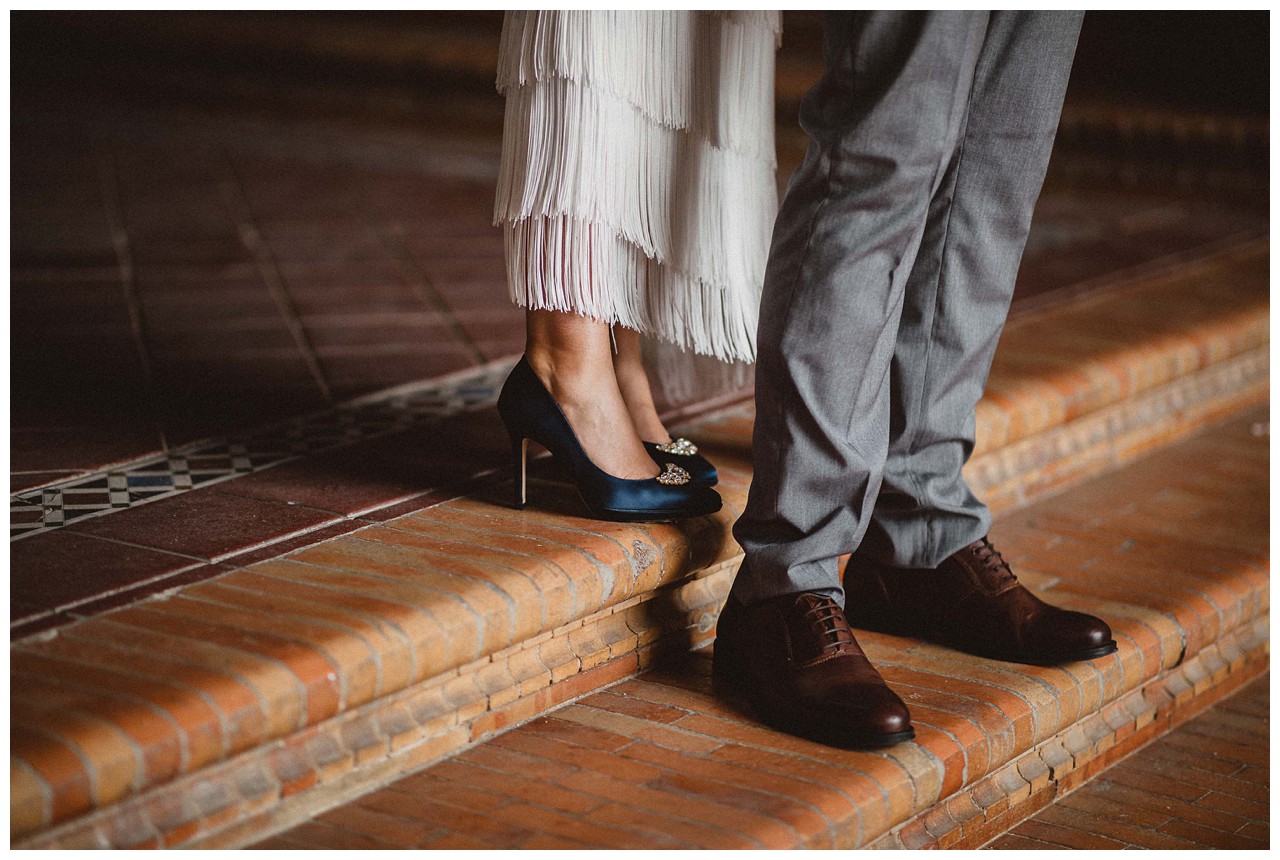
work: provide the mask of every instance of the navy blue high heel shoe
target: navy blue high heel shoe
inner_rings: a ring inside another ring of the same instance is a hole
[[[505,382],[496,407],[511,438],[515,481],[514,506],[523,510],[527,495],[526,467],[528,439],[532,439],[547,448],[555,458],[569,469],[580,495],[593,517],[604,520],[630,522],[651,522],[670,521],[714,513],[721,508],[721,497],[708,486],[693,482],[689,473],[670,460],[662,464],[663,472],[655,478],[634,480],[614,477],[599,469],[588,457],[559,406],[523,356]]]
[[[672,463],[688,472],[692,482],[712,486],[718,483],[718,474],[715,466],[698,452],[696,445],[684,438],[676,438],[671,442],[662,444],[645,441],[642,443],[652,459],[660,465]]]

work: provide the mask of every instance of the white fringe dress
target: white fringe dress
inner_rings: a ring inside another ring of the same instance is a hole
[[[774,137],[774,56],[782,23],[778,12],[540,11],[505,13],[497,85],[506,98],[503,147],[494,222],[503,228],[511,299],[521,307],[573,312],[631,329],[725,361],[753,361],[760,292],[777,202]]]

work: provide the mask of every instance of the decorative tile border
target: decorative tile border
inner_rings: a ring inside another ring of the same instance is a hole
[[[457,374],[389,389],[335,406],[331,409],[272,425],[242,436],[197,442],[166,454],[151,457],[10,496],[11,541],[55,529],[72,522],[109,514],[258,471],[303,457],[377,437],[439,422],[458,414],[483,408],[494,403],[514,358],[505,358]]]

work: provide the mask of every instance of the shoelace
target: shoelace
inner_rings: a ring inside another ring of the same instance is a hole
[[[811,627],[820,629],[823,640],[821,649],[824,653],[837,650],[847,645],[856,645],[856,641],[844,617],[840,605],[825,597],[821,602],[808,606],[805,611],[805,620]]]
[[[983,565],[983,569],[994,577],[998,582],[1005,583],[1012,581],[1016,581],[1016,577],[1007,563],[985,536],[973,550],[974,557]]]

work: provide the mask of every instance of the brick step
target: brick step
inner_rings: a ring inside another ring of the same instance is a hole
[[[1270,675],[1266,674],[1082,786],[1079,790],[1055,802],[984,847],[1003,850],[1112,848],[1185,849],[1205,848],[1266,850],[1269,846],[1269,703]]]
[[[749,485],[750,406],[738,406],[693,421],[681,430],[705,445],[722,470],[723,513],[679,525],[638,526],[587,521],[571,489],[544,477],[534,484],[533,507],[518,516],[505,506],[510,481],[485,481],[471,495],[359,530],[16,643],[12,650],[12,823],[14,844],[31,847],[239,844],[437,760],[653,664],[661,653],[682,653],[706,643],[739,555],[729,533]],[[969,477],[997,511],[1007,511],[1100,473],[1262,400],[1267,396],[1267,242],[1249,240],[1132,276],[1132,283],[1009,322],[978,416],[978,448]],[[1178,629],[1160,625],[1163,655],[1152,671],[1216,642],[1217,627],[1185,647],[1173,645]]]
[[[995,534],[1026,582],[1056,604],[1105,616],[1114,626],[1120,652],[1096,661],[1041,668],[984,660],[910,639],[868,633],[858,636],[868,654],[912,709],[917,740],[877,752],[840,751],[774,731],[759,723],[748,706],[713,693],[707,648],[608,687],[253,845],[260,848],[904,848],[981,846],[1134,750],[1266,671],[1268,657],[1268,441],[1256,428],[1267,414],[1261,408],[1107,475],[998,519]],[[1265,749],[1248,760],[1265,763]]]

